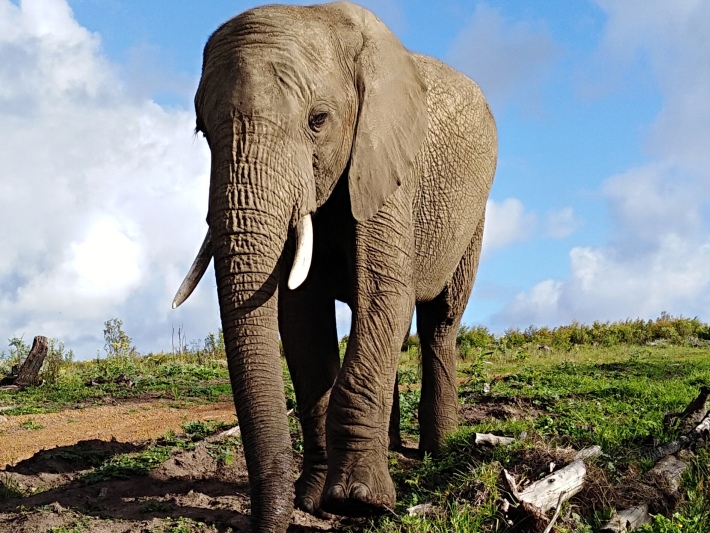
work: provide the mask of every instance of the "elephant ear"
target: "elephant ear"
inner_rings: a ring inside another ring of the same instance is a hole
[[[345,15],[354,31],[359,31],[362,37],[354,40],[362,47],[354,51],[355,63],[354,68],[356,88],[359,100],[357,123],[351,153],[348,177],[352,212],[356,220],[363,221],[372,217],[395,191],[412,168],[414,161],[427,132],[427,117],[426,88],[411,55],[391,31],[372,12],[352,4],[338,3],[330,6]]]

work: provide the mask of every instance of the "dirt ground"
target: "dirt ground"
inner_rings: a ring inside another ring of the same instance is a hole
[[[175,408],[164,402],[152,401],[74,409],[49,414],[0,417],[0,491],[11,489],[34,495],[0,501],[0,532],[32,533],[54,531],[71,532],[78,531],[135,533],[173,531],[204,531],[225,532],[246,530],[248,522],[249,488],[246,467],[241,450],[229,466],[219,462],[209,453],[209,439],[192,450],[180,452],[148,474],[127,479],[113,479],[94,484],[85,484],[79,477],[93,467],[86,459],[99,454],[109,455],[139,451],[170,429],[180,433],[180,425],[189,420],[216,420],[235,422],[234,409],[232,402]],[[289,531],[326,531],[340,528],[340,522],[320,520],[296,510]],[[179,529],[179,516],[204,523],[199,529]]]
[[[68,446],[83,440],[95,439],[109,441],[127,442],[157,438],[169,430],[179,431],[181,424],[188,420],[217,420],[229,423],[236,422],[234,404],[230,402],[174,408],[168,402],[144,401],[68,410],[54,413],[23,415],[0,418],[0,469],[32,457],[38,452],[61,446]],[[31,430],[27,425],[38,428]]]

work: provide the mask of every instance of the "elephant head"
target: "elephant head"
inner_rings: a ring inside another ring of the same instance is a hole
[[[207,238],[173,302],[175,308],[190,295],[213,256],[214,260],[219,302],[231,381],[252,488],[252,522],[260,530],[284,530],[292,511],[291,452],[278,343],[277,300],[279,291],[296,290],[308,275],[313,239],[312,214],[325,203],[340,179],[347,179],[353,219],[363,221],[374,215],[409,172],[427,130],[426,93],[410,55],[384,24],[370,12],[346,2],[312,7],[267,6],[247,11],[225,23],[209,39],[204,50],[202,74],[195,100],[197,131],[203,132],[212,153]],[[296,255],[287,277],[283,257],[295,240]]]

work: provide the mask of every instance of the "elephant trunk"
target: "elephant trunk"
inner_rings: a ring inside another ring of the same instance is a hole
[[[263,146],[269,137],[263,134],[257,137],[241,134],[220,149],[213,146],[212,175],[210,197],[210,236],[214,258],[219,303],[230,376],[251,485],[252,525],[256,531],[285,531],[293,509],[292,452],[289,433],[278,335],[277,304],[282,254],[290,226],[308,212],[308,189],[303,189],[301,174],[288,162],[278,165],[278,154],[285,153],[284,146]]]

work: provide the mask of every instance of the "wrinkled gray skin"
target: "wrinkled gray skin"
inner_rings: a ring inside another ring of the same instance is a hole
[[[395,506],[395,490],[387,468],[387,443],[398,444],[398,409],[392,409],[400,344],[408,331],[415,306],[422,351],[421,430],[420,450],[436,454],[445,436],[457,426],[455,338],[478,266],[486,202],[493,179],[497,154],[496,128],[489,107],[476,84],[435,59],[407,52],[394,35],[371,12],[346,2],[312,7],[270,6],[250,10],[225,23],[210,38],[204,50],[203,72],[196,96],[197,130],[204,133],[212,153],[206,258],[213,254],[228,363],[252,490],[252,526],[257,531],[285,531],[294,505],[292,461],[278,343],[280,333],[295,389],[304,436],[304,470],[295,485],[295,504],[306,511],[358,515],[382,512]],[[301,286],[290,291],[287,282],[296,244],[294,229],[306,214],[312,214],[314,240],[310,272]],[[352,325],[343,366],[339,363],[334,300],[346,302],[352,310]],[[391,411],[394,422],[388,432]]]

